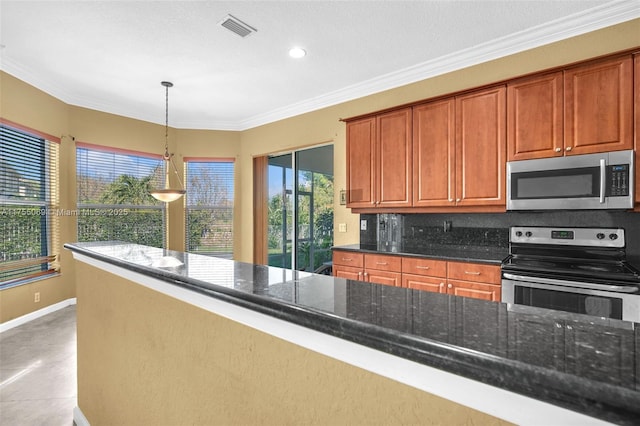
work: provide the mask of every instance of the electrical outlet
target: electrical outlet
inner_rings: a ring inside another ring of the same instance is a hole
[[[338,226],[338,231],[341,232],[347,232],[347,224],[345,223],[339,223]]]
[[[366,231],[367,229],[367,220],[365,219],[361,219],[360,222],[360,230],[362,231]]]
[[[34,297],[34,303],[36,303],[40,302],[40,292],[35,292]]]

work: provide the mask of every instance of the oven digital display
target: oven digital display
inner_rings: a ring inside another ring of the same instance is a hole
[[[554,239],[561,239],[565,240],[574,239],[574,233],[573,231],[561,230],[552,230],[551,233],[551,238]]]

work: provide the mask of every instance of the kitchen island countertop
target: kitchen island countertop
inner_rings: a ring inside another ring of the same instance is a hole
[[[578,416],[583,415],[619,424],[636,424],[640,414],[639,378],[640,374],[638,324],[534,308],[523,307],[408,289],[378,285],[315,274],[118,242],[64,244],[76,257],[96,261],[263,314],[421,365],[433,368],[574,412]],[[536,418],[529,418],[528,423],[536,423]],[[518,418],[504,418],[518,423]]]

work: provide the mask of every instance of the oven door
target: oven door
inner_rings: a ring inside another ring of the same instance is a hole
[[[558,310],[562,311],[636,322],[640,322],[640,295],[636,286],[621,286],[615,285],[602,287],[612,287],[614,291],[609,291],[601,289],[580,287],[589,283],[577,283],[558,280],[558,284],[551,283],[552,280],[544,280],[548,282],[537,282],[538,278],[514,275],[504,273],[502,281],[502,302],[519,305]]]

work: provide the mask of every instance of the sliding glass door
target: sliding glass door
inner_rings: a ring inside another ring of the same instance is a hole
[[[333,176],[333,145],[301,150],[288,154],[269,157],[268,186],[269,190],[268,205],[268,265],[290,268],[294,265],[296,270],[315,271],[332,258],[330,248],[333,243],[333,205],[334,199]]]

